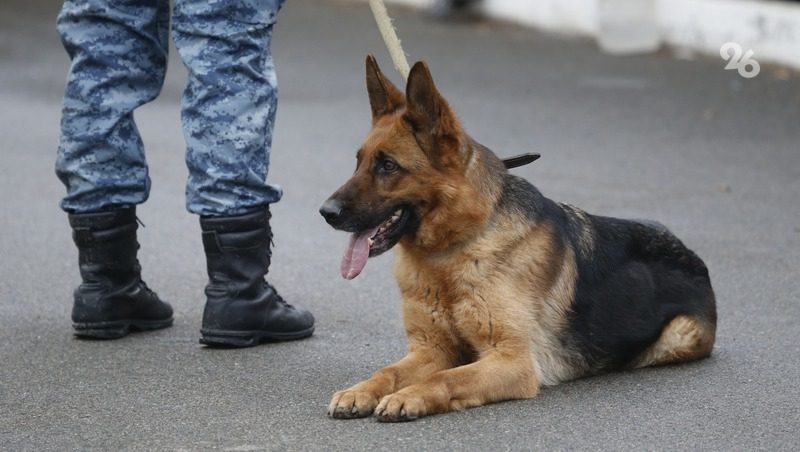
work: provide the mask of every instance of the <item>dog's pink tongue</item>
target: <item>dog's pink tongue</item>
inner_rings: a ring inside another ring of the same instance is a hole
[[[351,280],[358,276],[364,268],[369,257],[369,238],[373,236],[377,230],[376,228],[363,233],[355,233],[351,235],[350,241],[341,263],[341,275],[346,279]]]

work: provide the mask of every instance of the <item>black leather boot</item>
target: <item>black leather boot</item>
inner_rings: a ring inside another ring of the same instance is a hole
[[[286,303],[273,287],[264,280],[270,266],[272,233],[269,224],[270,213],[268,207],[254,213],[229,217],[200,217],[209,281],[205,291],[207,298],[203,318],[200,343],[212,346],[233,347],[248,347],[264,342],[295,340],[311,336],[314,330],[314,317],[310,312]]]
[[[161,300],[141,279],[141,268],[137,259],[138,244],[136,231],[138,226],[134,207],[111,211],[83,214],[69,214],[69,221],[73,231],[73,239],[79,250],[79,268],[83,283],[75,290],[72,317],[76,336],[103,339],[113,339],[125,336],[131,331],[161,329],[173,324],[172,307]]]

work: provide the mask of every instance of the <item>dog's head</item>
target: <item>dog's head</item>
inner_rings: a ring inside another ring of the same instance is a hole
[[[372,114],[372,128],[357,153],[357,167],[351,178],[322,205],[320,212],[333,228],[353,233],[342,263],[342,276],[350,280],[360,273],[366,263],[367,258],[381,254],[403,240],[412,240],[426,229],[435,227],[437,212],[464,192],[461,182],[472,151],[456,117],[435,86],[427,65],[422,62],[416,63],[410,71],[405,94],[397,89],[382,73],[373,57],[368,55],[366,63],[366,82]]]

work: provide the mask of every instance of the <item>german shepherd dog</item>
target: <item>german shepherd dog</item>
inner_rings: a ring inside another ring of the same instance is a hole
[[[404,95],[382,74],[373,56],[366,63],[366,81],[372,113],[372,128],[357,154],[357,166],[354,175],[322,205],[321,213],[332,227],[352,233],[341,267],[342,277],[352,279],[360,273],[369,259],[397,246],[394,271],[403,300],[402,309],[410,349],[403,359],[376,372],[371,378],[334,394],[327,413],[334,418],[358,418],[375,414],[380,421],[406,421],[430,414],[464,409],[502,400],[536,397],[541,387],[607,371],[675,363],[709,357],[714,343],[716,326],[715,298],[706,267],[701,259],[661,224],[590,215],[575,207],[549,200],[523,178],[509,174],[501,159],[466,134],[445,99],[438,93],[426,63],[416,62],[410,73]]]

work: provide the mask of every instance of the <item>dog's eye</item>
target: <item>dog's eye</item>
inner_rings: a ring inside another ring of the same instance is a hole
[[[394,161],[386,159],[382,163],[382,170],[387,173],[391,173],[396,171],[399,167]]]

